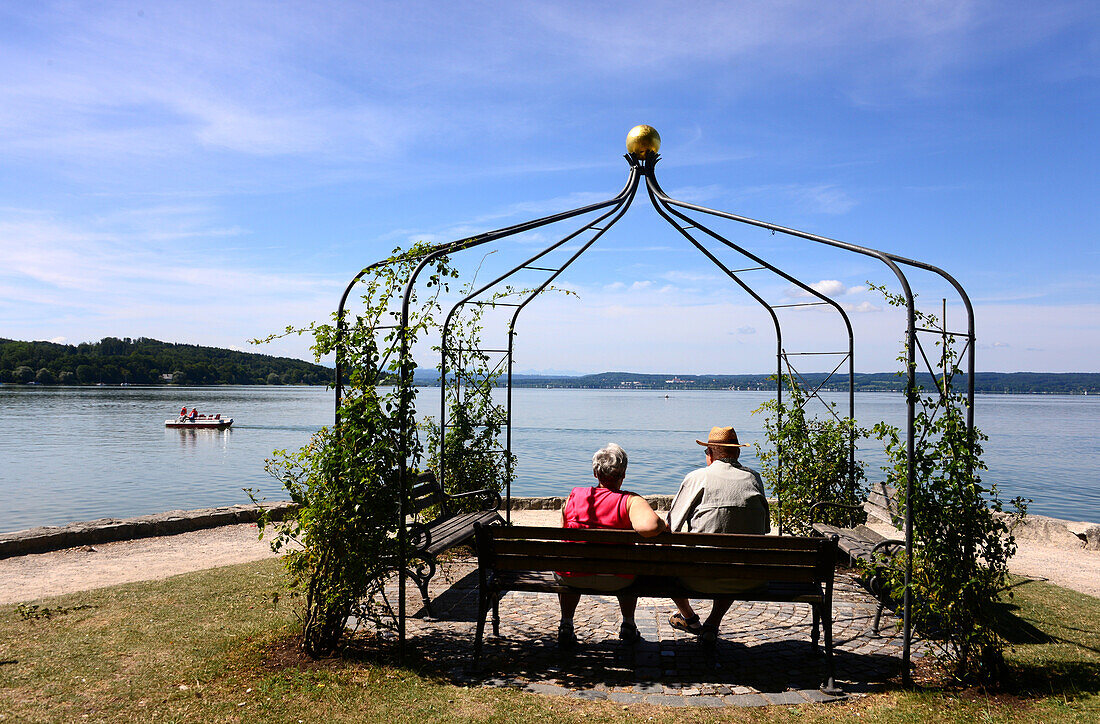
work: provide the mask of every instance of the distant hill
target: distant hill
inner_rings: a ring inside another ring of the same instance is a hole
[[[514,387],[620,389],[713,389],[774,390],[774,383],[768,374],[719,375],[647,374],[609,372],[578,376],[513,375]],[[975,373],[975,391],[981,393],[1100,394],[1100,373],[1033,373],[1029,372],[1001,373]],[[895,373],[858,373],[854,375],[854,390],[861,392],[877,391],[902,392],[905,381]],[[847,374],[836,374],[821,389],[845,392],[848,388]],[[417,384],[435,384],[439,377],[434,370],[417,370]],[[806,384],[816,388],[825,380],[823,372],[803,375]],[[918,383],[930,390],[936,386],[929,374],[918,374]],[[956,389],[965,389],[965,374],[956,379]]]
[[[193,345],[169,343],[147,338],[129,339],[107,337],[99,342],[68,345],[45,342],[28,342],[0,339],[0,382],[75,385],[103,384],[178,385],[217,385],[326,384],[333,379],[333,369],[296,359]]]

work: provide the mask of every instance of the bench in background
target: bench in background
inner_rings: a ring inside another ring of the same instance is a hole
[[[410,496],[410,514],[418,515],[434,507],[438,515],[428,522],[416,522],[410,525],[408,531],[410,544],[415,551],[412,557],[421,561],[423,565],[412,567],[407,572],[419,589],[428,613],[433,615],[427,587],[437,568],[437,557],[445,551],[469,542],[474,538],[476,525],[489,526],[503,525],[504,521],[499,512],[502,500],[498,492],[487,489],[454,494],[447,494],[430,471],[418,475]],[[479,501],[478,509],[471,512],[457,512],[456,501],[471,499]]]
[[[813,523],[814,534],[825,536],[836,536],[839,549],[850,567],[862,567],[870,571],[864,582],[870,592],[880,600],[873,625],[874,634],[879,635],[881,616],[888,599],[881,581],[881,572],[891,564],[894,554],[904,549],[905,540],[896,538],[890,538],[863,524],[848,528],[839,527],[822,523]],[[853,506],[824,501],[810,507],[811,521],[817,510],[827,507],[866,511],[868,523],[879,523],[898,528],[902,523],[905,513],[899,503],[895,489],[881,482],[873,483],[863,506]]]

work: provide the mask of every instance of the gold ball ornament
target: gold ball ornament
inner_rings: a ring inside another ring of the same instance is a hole
[[[626,147],[628,152],[639,158],[645,158],[658,152],[661,144],[660,134],[651,126],[645,124],[636,126],[629,131],[626,140]]]

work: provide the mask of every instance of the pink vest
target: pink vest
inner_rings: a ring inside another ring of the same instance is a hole
[[[627,491],[615,491],[601,487],[578,487],[573,489],[563,509],[565,528],[633,529],[627,509],[628,499],[635,494]],[[591,574],[559,571],[560,576],[578,576]],[[632,576],[619,576],[625,578],[632,578]]]
[[[615,491],[601,487],[578,487],[573,489],[566,503],[564,510],[565,528],[576,528],[632,529],[627,509],[628,499],[633,493],[626,491]]]

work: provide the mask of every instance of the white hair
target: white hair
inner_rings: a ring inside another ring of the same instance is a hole
[[[594,473],[599,479],[615,481],[624,479],[628,460],[626,452],[617,443],[609,443],[594,454],[592,460]]]

